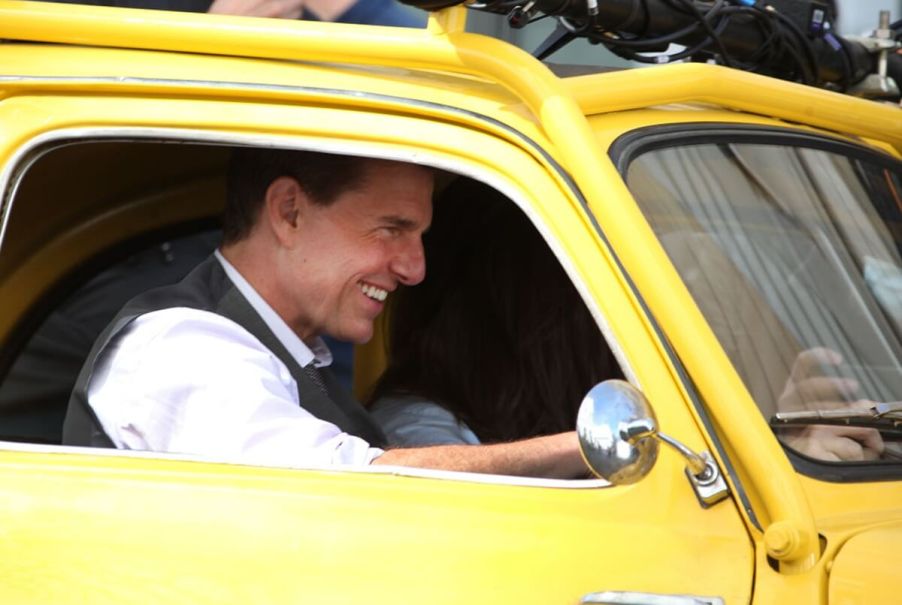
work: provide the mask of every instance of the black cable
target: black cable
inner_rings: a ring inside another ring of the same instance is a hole
[[[687,10],[685,1],[679,0],[677,3],[673,0],[665,0],[663,1],[676,11],[691,16],[695,16],[691,9]]]
[[[569,31],[576,36],[583,35],[587,37],[591,37],[591,31],[588,22],[577,23],[573,23],[571,19],[564,17],[558,17],[558,22]]]
[[[733,67],[732,63],[720,37],[711,26],[708,20],[708,15],[715,15],[723,6],[722,0],[718,0],[712,4],[711,8],[704,16],[698,9],[692,0],[679,0],[686,4],[692,11],[708,34],[709,37],[717,47],[724,65],[728,67]]]
[[[639,1],[633,0],[630,5],[630,12],[626,19],[612,28],[615,30],[628,27],[639,15],[640,11],[644,13],[645,19],[643,30],[638,36],[642,37],[647,34],[649,24],[650,16],[648,9],[647,0],[641,0]]]
[[[795,34],[809,62],[809,66],[813,73],[810,79],[807,83],[816,85],[820,82],[818,76],[820,69],[819,63],[815,54],[814,50],[807,37],[798,27],[793,21],[777,11],[766,11],[773,15],[784,25]]]
[[[825,40],[830,47],[837,51],[840,56],[843,71],[841,80],[839,84],[840,90],[844,92],[851,86],[854,73],[851,56],[851,52],[846,41],[839,36],[835,36],[829,31],[824,37]],[[838,46],[838,50],[833,44],[834,40]]]
[[[731,15],[744,14],[754,19],[755,23],[768,33],[765,41],[760,50],[747,60],[751,62],[755,71],[760,71],[764,65],[775,65],[780,63],[781,57],[789,56],[799,71],[788,74],[793,79],[799,79],[808,84],[818,84],[820,67],[812,46],[805,35],[794,23],[778,12],[764,9],[756,5],[748,7],[727,7],[724,12]],[[759,58],[763,55],[767,55],[764,60]]]
[[[658,47],[675,43],[686,35],[685,30],[681,30],[673,34],[651,38],[643,38],[639,36],[635,36],[628,38],[604,38],[614,44],[635,48],[644,47]],[[607,33],[614,35],[622,35],[615,32],[602,31],[604,32],[597,32],[602,34]],[[698,28],[694,24],[688,31],[690,33]]]
[[[692,47],[671,55],[666,55],[662,54],[651,57],[638,54],[636,50],[619,48],[608,46],[609,50],[622,58],[648,64],[664,64],[677,61],[691,57],[699,53],[710,43],[706,40]]]
[[[642,46],[651,47],[669,44],[673,43],[680,39],[693,33],[699,28],[699,24],[693,23],[679,30],[664,35],[651,38],[641,34],[637,34],[628,39],[616,38],[612,39],[617,41],[624,40],[624,46]],[[618,32],[609,30],[602,30],[598,33],[604,33],[618,35]]]
[[[799,76],[804,84],[812,84],[814,80],[809,72],[804,59],[797,48],[792,45],[786,45],[783,50],[792,57],[801,70]]]
[[[759,62],[759,57],[773,54],[773,45],[775,45],[779,36],[779,32],[775,26],[773,19],[762,19],[760,13],[751,7],[743,6],[727,6],[722,11],[723,14],[731,17],[737,15],[750,17],[762,33],[764,39],[758,50],[745,60],[745,63],[751,64],[755,64]]]
[[[528,21],[527,25],[529,25],[550,17],[552,16],[544,13],[540,15],[536,17],[535,17]]]
[[[603,42],[611,41],[612,43],[634,48],[645,47],[654,47],[676,43],[682,38],[692,34],[699,29],[700,23],[693,23],[681,29],[668,34],[651,38],[640,35],[635,35],[630,38],[604,38]],[[615,31],[603,30],[599,33],[606,34],[623,35]]]
[[[651,26],[651,12],[648,5],[648,0],[640,0],[642,9],[645,16],[645,21],[644,26],[642,30],[639,35],[646,37]],[[632,20],[634,11],[635,4],[631,9],[630,20]]]
[[[767,65],[775,64],[789,52],[786,48],[786,39],[785,34],[781,29],[777,20],[770,11],[762,10],[759,6],[747,7],[745,13],[752,18],[758,26],[766,28],[770,33],[765,44],[761,48],[759,52],[754,55],[755,61],[754,71],[762,70],[762,64]],[[791,54],[797,67],[799,67],[798,54]],[[792,79],[796,78],[795,72],[789,72]],[[766,56],[763,60],[757,58],[762,55]]]
[[[637,36],[627,39],[620,37],[614,38],[604,35],[617,32],[603,32],[600,37],[593,36],[594,40],[603,44],[613,51],[614,46],[624,50],[618,56],[645,63],[659,63],[672,62],[688,58],[702,52],[713,43],[717,47],[725,65],[733,67],[733,63],[725,49],[720,36],[728,24],[729,19],[721,17],[720,13],[725,6],[723,0],[715,1],[707,13],[703,14],[693,5],[691,0],[678,0],[689,9],[684,12],[695,17],[697,22],[664,36],[642,39]],[[660,46],[676,43],[681,39],[698,31],[700,29],[706,29],[707,37],[693,46],[677,53],[669,55],[660,55],[656,57],[644,57],[635,53],[644,51],[649,52],[658,50]],[[718,22],[713,28],[708,19],[719,18]],[[672,5],[672,0],[667,1]]]
[[[766,0],[748,4],[727,0],[621,0],[617,2],[598,0],[599,15],[589,15],[587,0],[538,0],[534,6],[543,7],[533,11],[528,24],[552,15],[572,37],[584,37],[594,44],[602,44],[616,55],[642,63],[670,63],[688,58],[701,59],[713,57],[725,65],[816,85],[827,83],[834,88],[848,89],[864,69],[869,69],[868,57],[858,44],[843,39],[830,31],[829,22],[819,36],[807,31],[804,21],[797,23],[791,16],[766,7]],[[469,6],[481,10],[503,14],[513,7],[523,9],[528,0],[486,0]],[[892,24],[895,37],[902,38],[902,19]],[[673,44],[686,45],[690,47],[667,54]]]

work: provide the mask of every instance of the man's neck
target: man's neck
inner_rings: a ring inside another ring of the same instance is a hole
[[[278,266],[273,266],[273,256],[256,250],[246,239],[236,243],[221,246],[219,252],[254,290],[307,346],[311,347],[320,341],[319,336],[301,325],[291,311],[291,305],[286,302],[286,298],[278,287],[278,280],[273,275],[279,271]]]

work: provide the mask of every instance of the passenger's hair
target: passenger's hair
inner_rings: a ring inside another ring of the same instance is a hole
[[[415,395],[436,402],[465,422],[483,442],[506,441],[574,429],[577,407],[590,387],[602,379],[622,376],[617,363],[574,286],[529,220],[514,204],[494,190],[471,181],[461,181],[451,185],[435,205],[433,226],[424,239],[428,271],[423,284],[397,292],[392,304],[388,345],[388,368],[376,386],[370,402],[384,395]]]
[[[226,187],[226,205],[223,217],[223,242],[227,244],[239,241],[247,237],[258,219],[267,188],[277,177],[288,176],[294,178],[305,192],[315,203],[326,206],[330,204],[343,193],[359,185],[364,177],[367,158],[305,151],[245,147],[233,149],[229,163]]]

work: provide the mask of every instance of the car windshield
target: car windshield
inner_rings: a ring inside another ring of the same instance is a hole
[[[708,137],[707,142],[674,145],[643,152],[630,163],[626,181],[668,254],[766,419],[772,424],[784,444],[811,458],[832,461],[899,460],[899,414],[876,410],[876,404],[902,401],[902,248],[902,171],[895,160],[840,144],[724,142]]]

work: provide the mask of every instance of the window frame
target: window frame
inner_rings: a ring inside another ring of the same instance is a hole
[[[683,123],[649,126],[633,130],[618,137],[609,147],[609,156],[626,184],[629,167],[633,161],[645,153],[661,149],[704,144],[763,144],[800,147],[833,153],[892,169],[902,176],[902,161],[887,152],[868,146],[864,143],[799,128],[715,122],[683,122]],[[835,483],[853,483],[877,481],[898,481],[902,476],[902,462],[833,462],[814,459],[785,446],[778,440],[796,472],[812,478]],[[686,379],[691,382],[691,377],[681,363],[681,371],[686,373]],[[694,390],[696,397],[701,396]]]
[[[320,144],[302,136],[273,136],[221,134],[165,127],[141,128],[99,127],[55,130],[31,139],[16,151],[0,174],[3,228],[0,232],[0,254],[4,238],[9,237],[7,226],[14,209],[19,186],[32,167],[54,149],[65,146],[110,142],[143,144],[168,143],[224,147],[268,145],[333,153],[353,154],[402,161],[416,160],[424,165],[441,170],[453,169],[462,176],[480,181],[503,194],[525,214],[573,283],[627,375],[632,371],[619,352],[623,349],[611,331],[604,329],[609,320],[594,303],[586,285],[570,262],[565,250],[534,208],[509,185],[503,186],[490,167],[475,171],[462,162],[453,166],[438,154],[419,150],[387,148],[377,143],[345,140],[338,136],[327,144]],[[51,302],[62,293],[72,293],[94,275],[98,266],[109,267],[109,260],[124,257],[146,245],[210,225],[205,220],[188,223],[167,224],[130,239],[119,239],[112,245],[89,257],[39,295],[36,304],[18,319],[10,331],[0,358],[0,380],[4,379],[15,360],[34,332],[55,307]],[[563,488],[581,490],[614,487],[604,479],[548,479],[386,466],[359,468],[305,466],[285,466],[295,471],[319,470],[441,479],[496,485]],[[220,460],[204,456],[121,450],[101,450],[62,445],[0,440],[0,450],[54,453],[86,453],[125,458],[129,457],[235,464],[233,460]],[[583,209],[596,228],[595,220],[571,179],[540,145],[519,132],[512,131],[551,164],[550,169],[563,178],[573,194],[581,200]],[[252,464],[239,464],[243,466],[258,467]]]

